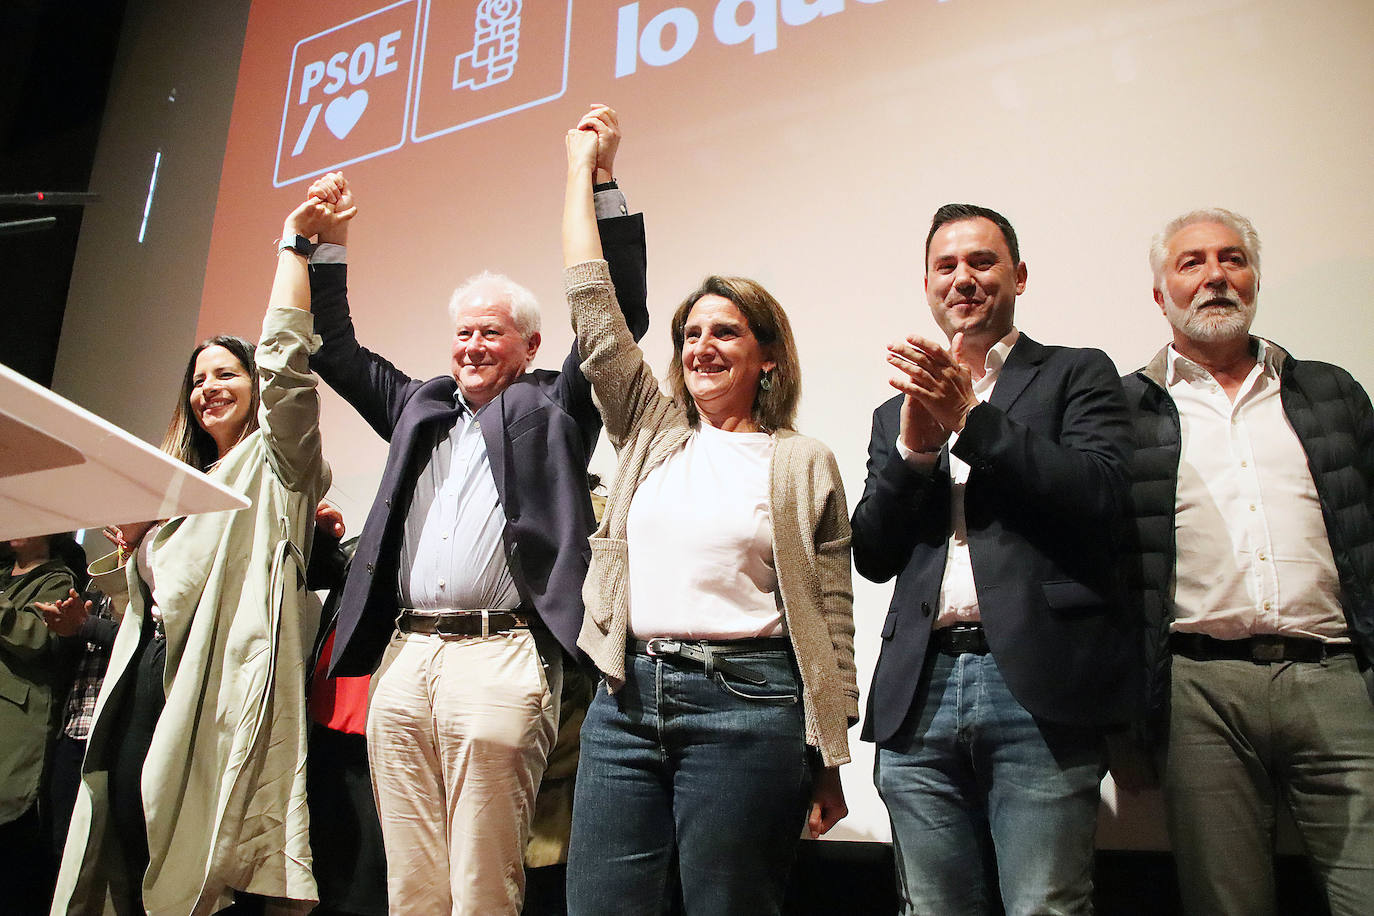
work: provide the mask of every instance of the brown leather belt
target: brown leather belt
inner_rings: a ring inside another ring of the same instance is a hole
[[[930,641],[938,652],[953,656],[969,653],[981,655],[989,654],[990,650],[983,627],[979,624],[957,624],[934,630]]]
[[[1356,649],[1352,643],[1328,643],[1318,639],[1269,635],[1230,640],[1218,639],[1201,633],[1174,633],[1170,635],[1170,651],[1198,661],[1215,660],[1245,660],[1260,664],[1288,661],[1319,662],[1326,658],[1353,653]]]
[[[482,609],[436,613],[428,613],[405,610],[398,615],[396,626],[398,630],[408,633],[460,637],[488,636],[507,632],[517,629],[527,629],[530,625],[528,617],[513,611],[498,609]]]

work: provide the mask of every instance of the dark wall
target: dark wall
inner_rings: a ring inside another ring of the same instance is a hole
[[[36,191],[87,191],[125,6],[124,0],[5,0],[0,12],[0,195]],[[0,361],[47,387],[51,383],[82,213],[81,207],[0,203]],[[6,231],[3,224],[54,216],[56,224],[24,232]]]

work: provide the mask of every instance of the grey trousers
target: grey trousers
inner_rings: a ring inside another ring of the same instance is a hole
[[[1273,864],[1276,806],[1283,803],[1290,810],[1304,845],[1324,883],[1333,916],[1366,916],[1374,905],[1374,704],[1367,681],[1350,654],[1320,662],[1261,663],[1230,660],[1196,661],[1176,654],[1173,659],[1169,745],[1164,780],[1167,818],[1186,912],[1199,915],[1272,916],[1276,913]]]

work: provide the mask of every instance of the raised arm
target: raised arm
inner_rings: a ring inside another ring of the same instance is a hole
[[[563,237],[564,267],[568,268],[587,261],[602,259],[603,253],[597,225],[593,195],[593,177],[595,169],[598,140],[596,131],[589,127],[580,126],[567,132],[565,140],[567,151],[568,166],[563,219]]]
[[[597,105],[565,137],[568,165],[563,224],[565,279],[572,322],[577,336],[576,351],[581,360],[578,370],[593,387],[608,437],[618,449],[648,407],[659,399],[657,383],[635,341],[647,325],[647,313],[641,300],[623,313],[618,304],[620,278],[614,278],[603,260],[602,237],[597,223],[592,181],[605,157],[604,148],[608,133],[619,137],[612,110]],[[630,295],[643,295],[641,281]],[[642,320],[632,325],[627,323],[637,316]]]
[[[319,431],[319,403],[316,378],[309,368],[309,354],[317,348],[310,311],[310,285],[307,254],[285,246],[278,252],[278,263],[256,356],[261,396],[260,423],[275,473],[288,488],[303,492],[317,490],[325,474]],[[314,237],[352,218],[357,208],[337,209],[333,203],[311,196],[288,215],[283,226],[283,239],[290,240],[293,236]]]
[[[359,344],[351,317],[347,289],[346,243],[350,220],[339,219],[321,225],[318,236],[319,246],[309,264],[310,308],[315,317],[314,329],[321,339],[321,347],[311,356],[310,365],[325,382],[347,401],[380,436],[389,441],[396,422],[408,398],[421,383],[384,358]],[[341,213],[356,209],[352,187],[342,174],[335,172],[322,176],[311,184],[309,193]]]
[[[295,237],[344,238],[346,225],[358,210],[349,197],[346,203],[329,201],[313,193],[289,214],[283,224],[282,239],[288,243]],[[278,251],[278,263],[267,308],[292,308],[310,312],[310,284],[307,254],[284,246]]]

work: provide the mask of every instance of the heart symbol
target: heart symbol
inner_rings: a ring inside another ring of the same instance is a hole
[[[369,98],[366,89],[358,89],[350,95],[337,97],[325,109],[325,123],[336,138],[343,139],[349,134],[361,117],[367,106]]]

